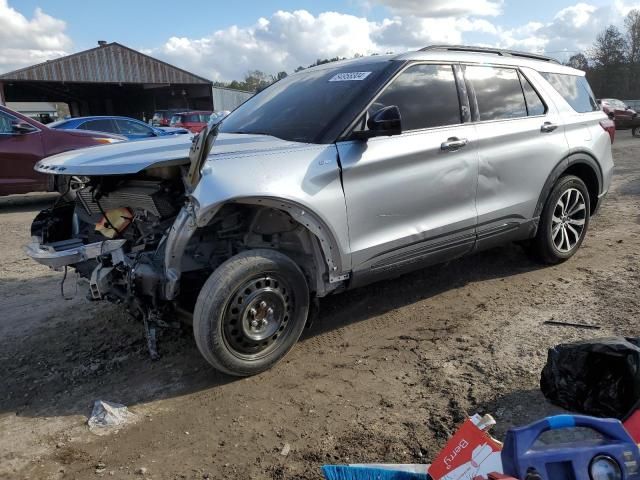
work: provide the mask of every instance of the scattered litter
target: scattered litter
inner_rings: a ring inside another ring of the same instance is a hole
[[[497,422],[489,415],[481,416],[477,414],[467,419],[450,439],[432,463],[428,471],[431,477],[436,480],[458,480],[469,479],[495,472],[502,472],[501,450],[503,445],[488,434],[489,429]]]
[[[620,421],[577,415],[561,415],[545,418],[524,427],[512,428],[507,432],[504,445],[488,435],[488,430],[496,423],[491,416],[474,415],[466,420],[450,439],[431,465],[373,464],[329,465],[321,467],[326,480],[534,480],[617,479],[638,480],[640,476],[640,452],[635,441]],[[587,437],[568,442],[557,434],[540,442],[541,437],[545,432],[566,430],[569,434],[576,427],[596,432],[598,440]],[[626,474],[622,475],[621,464],[625,469]]]
[[[141,475],[145,475],[147,472],[147,468],[145,467],[140,467],[135,470],[135,472],[136,474]]]
[[[130,412],[125,405],[98,400],[96,400],[90,417],[87,423],[91,432],[97,435],[104,435],[118,431],[119,427],[127,423],[130,423],[136,419],[136,415]]]
[[[593,325],[578,323],[558,321],[553,320],[550,320],[543,322],[546,325],[561,326],[565,326],[578,328],[598,330],[602,328],[597,325]]]
[[[570,411],[601,417],[612,417],[621,419],[628,415],[634,406],[640,399],[640,338],[631,338],[615,337],[564,344],[549,349],[547,362],[541,374],[540,386],[543,394],[551,402]]]
[[[291,449],[291,445],[289,443],[285,443],[280,453],[282,456],[286,456],[290,453]]]
[[[425,471],[425,466],[421,465],[421,472],[413,471],[413,466],[410,465],[411,468],[405,470],[403,465],[327,465],[322,467],[322,471],[326,480],[429,480],[430,478]]]

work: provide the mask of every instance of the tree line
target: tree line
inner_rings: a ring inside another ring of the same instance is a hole
[[[584,53],[578,53],[572,56],[566,64],[570,66],[587,72],[587,77],[597,98],[640,99],[640,10],[633,9],[629,12],[625,19],[622,31],[614,25],[608,26],[597,36],[591,49]]]
[[[287,77],[287,72],[281,71],[275,75],[271,75],[258,70],[253,70],[246,73],[244,80],[234,80],[230,82],[214,82],[214,86],[223,87],[252,92],[259,92],[280,79]],[[296,73],[315,66],[346,59],[346,57],[332,57],[334,58],[318,59],[308,67],[300,66],[295,69]],[[357,58],[363,55],[356,54],[354,58]]]

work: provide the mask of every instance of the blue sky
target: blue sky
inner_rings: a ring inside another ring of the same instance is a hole
[[[384,6],[366,7],[363,2],[328,0],[319,1],[303,0],[260,1],[256,0],[243,1],[241,9],[236,2],[221,2],[194,0],[181,4],[173,0],[113,0],[92,2],[91,8],[78,8],[78,0],[14,0],[9,4],[24,15],[29,17],[38,6],[48,14],[66,21],[68,25],[67,30],[79,49],[92,47],[99,37],[150,49],[164,41],[170,36],[183,36],[200,37],[232,25],[248,26],[261,17],[267,17],[278,10],[290,11],[304,9],[315,15],[327,11],[334,11],[361,16],[380,21],[390,14]],[[498,20],[501,25],[511,28],[532,21],[550,21],[555,13],[564,7],[579,3],[563,0],[538,0],[534,2],[506,1],[503,7],[504,12]],[[605,0],[586,2],[601,7],[611,3]],[[141,26],[140,19],[145,19]]]
[[[117,41],[213,79],[226,80],[241,78],[248,70],[256,68],[270,73],[312,63],[316,58],[406,50],[433,43],[465,43],[489,45],[546,53],[565,59],[572,53],[589,48],[598,32],[610,23],[621,25],[625,14],[632,8],[640,8],[640,0],[539,0],[532,2],[509,0],[388,0],[263,1],[223,2],[192,0],[181,4],[173,0],[117,0],[86,2],[81,9],[77,0],[0,0],[0,72],[95,46],[97,40]]]

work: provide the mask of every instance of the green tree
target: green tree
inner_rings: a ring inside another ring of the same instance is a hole
[[[625,63],[626,58],[627,42],[620,30],[615,25],[611,25],[598,35],[591,51],[590,56],[597,67],[607,67],[620,65]]]
[[[589,70],[589,65],[587,57],[582,53],[579,53],[572,55],[567,63],[567,65],[573,68],[585,71]]]

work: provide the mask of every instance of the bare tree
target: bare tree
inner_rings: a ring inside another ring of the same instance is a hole
[[[640,10],[634,9],[629,12],[625,20],[627,51],[627,58],[630,63],[640,63]]]

